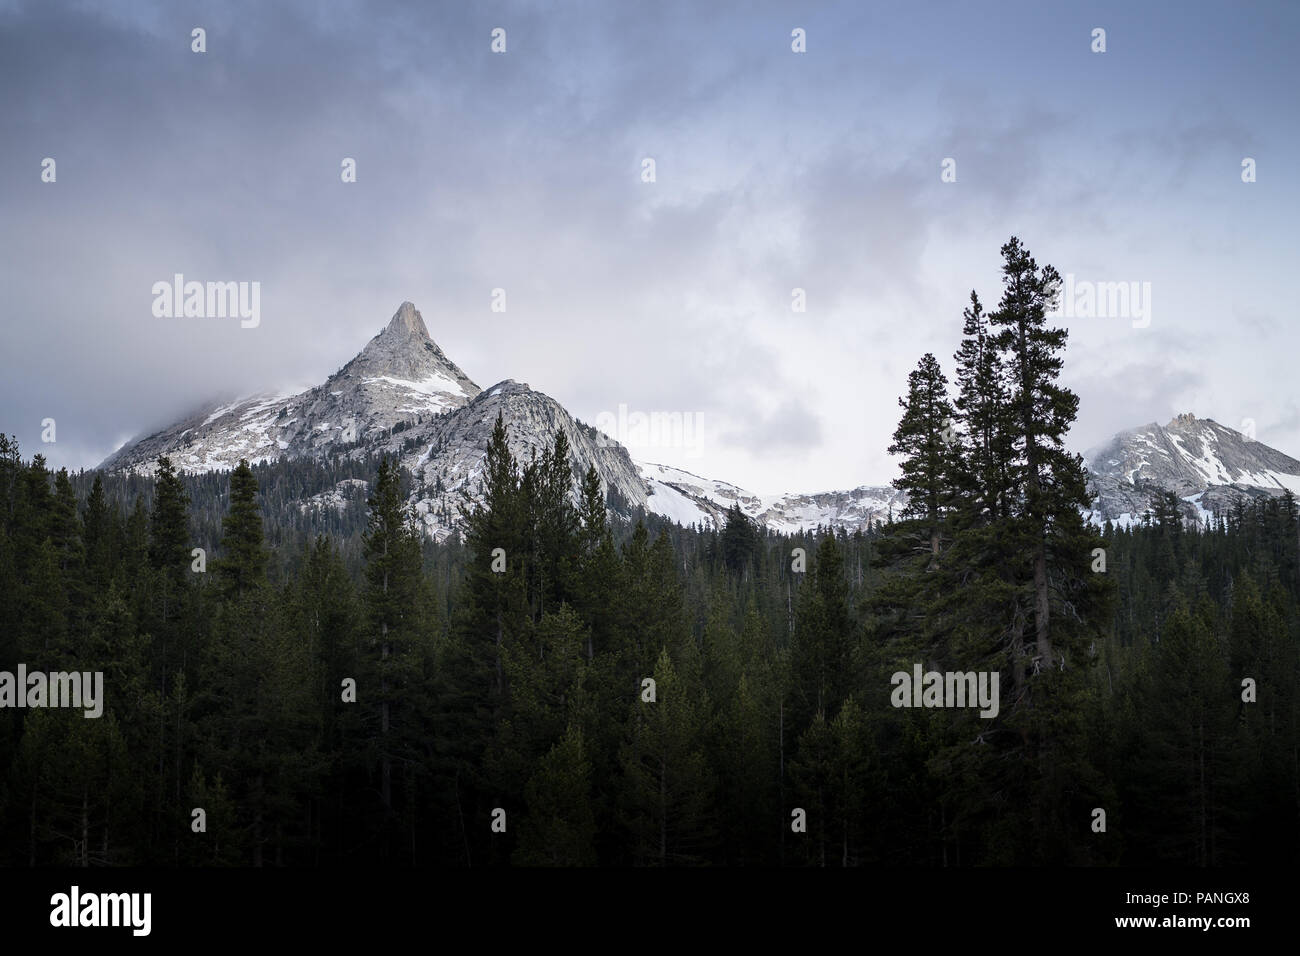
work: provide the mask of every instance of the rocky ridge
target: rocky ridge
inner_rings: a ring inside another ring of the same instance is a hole
[[[666,465],[633,461],[626,447],[576,419],[556,400],[517,381],[504,380],[484,391],[441,351],[412,303],[404,302],[383,330],[321,386],[284,393],[267,393],[214,404],[167,428],[128,443],[101,463],[103,469],[151,474],[159,455],[168,455],[181,471],[231,470],[242,457],[254,462],[282,458],[380,452],[397,456],[415,479],[410,498],[428,534],[440,539],[463,527],[464,491],[477,488],[492,427],[499,413],[508,426],[511,451],[522,462],[550,447],[560,430],[569,436],[575,499],[582,474],[594,466],[615,509],[629,518],[642,509],[685,525],[720,525],[734,505],[762,526],[788,533],[821,525],[857,529],[899,514],[907,497],[889,485],[809,494],[763,495]],[[1093,498],[1091,520],[1127,525],[1141,520],[1161,491],[1172,490],[1179,496],[1187,521],[1204,522],[1240,498],[1300,492],[1300,461],[1211,420],[1181,414],[1164,427],[1154,423],[1122,432],[1085,455]],[[303,502],[303,507],[345,508],[364,501],[364,482],[350,478],[333,490]]]

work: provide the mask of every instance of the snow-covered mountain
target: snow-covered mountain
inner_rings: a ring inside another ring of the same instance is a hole
[[[665,465],[642,463],[640,469],[654,491],[648,506],[650,510],[683,524],[720,523],[726,511],[738,503],[742,511],[759,523],[776,531],[791,532],[821,524],[852,529],[866,526],[869,522],[883,522],[900,513],[906,502],[906,495],[890,486],[861,486],[852,490],[805,494],[757,495],[722,481],[711,480]]]
[[[420,314],[410,302],[404,302],[387,326],[361,352],[322,385],[299,392],[260,394],[209,407],[164,430],[125,445],[102,463],[100,468],[151,473],[160,454],[169,456],[180,470],[205,471],[236,468],[241,458],[256,461],[316,454],[337,443],[368,442],[386,437],[397,424],[422,420],[468,404],[481,390],[432,342]]]
[[[1092,515],[1097,522],[1108,520],[1124,526],[1138,519],[1151,507],[1153,494],[1172,490],[1184,503],[1184,516],[1199,522],[1228,508],[1235,498],[1280,495],[1287,489],[1300,496],[1300,461],[1213,420],[1182,413],[1164,426],[1152,423],[1117,434],[1110,441],[1084,454],[1091,476],[1090,487],[1095,497]]]
[[[888,486],[806,495],[759,495],[666,466],[634,462],[624,446],[572,417],[555,399],[510,379],[482,390],[438,349],[413,303],[404,302],[387,326],[351,361],[321,385],[306,390],[263,394],[215,404],[164,430],[128,443],[102,463],[104,470],[152,473],[159,455],[168,455],[182,471],[233,469],[243,457],[251,462],[322,455],[339,447],[350,453],[381,451],[397,455],[415,478],[412,500],[428,533],[440,539],[461,526],[462,488],[477,489],[490,434],[498,412],[508,426],[511,451],[522,462],[550,447],[560,429],[568,434],[575,484],[594,465],[613,504],[628,516],[642,509],[687,525],[715,525],[735,502],[756,521],[775,530],[792,531],[821,524],[853,529],[886,519],[901,508],[904,496]],[[349,478],[336,488],[302,502],[302,508],[344,508],[365,498],[364,482]]]
[[[718,525],[734,504],[761,525],[786,533],[821,525],[857,529],[901,513],[907,498],[891,486],[862,486],[851,490],[806,494],[763,495],[666,465],[635,462],[624,446],[574,418],[557,400],[511,379],[482,390],[436,346],[414,304],[405,301],[384,329],[324,384],[303,390],[262,394],[212,405],[163,430],[128,443],[102,463],[104,470],[152,473],[158,456],[167,454],[182,471],[233,469],[243,457],[252,462],[323,455],[336,448],[348,453],[383,452],[397,456],[415,478],[411,499],[429,534],[441,539],[461,526],[462,489],[477,489],[490,432],[499,412],[509,428],[511,451],[522,462],[550,447],[560,429],[568,434],[575,484],[594,465],[614,506],[628,517],[643,509],[685,525]],[[1300,493],[1300,461],[1213,421],[1182,414],[1163,427],[1154,423],[1124,432],[1085,454],[1094,500],[1091,519],[1127,524],[1142,518],[1157,492],[1172,490],[1183,500],[1186,517],[1198,521],[1229,506],[1234,497]],[[365,504],[365,482],[352,478],[301,503],[303,508],[343,508]]]

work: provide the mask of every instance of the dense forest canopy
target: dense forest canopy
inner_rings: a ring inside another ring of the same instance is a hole
[[[1079,400],[1059,382],[1067,336],[1046,321],[1058,277],[1013,239],[1003,249],[1002,298],[990,313],[973,292],[959,332],[951,382],[931,354],[910,375],[893,444],[909,506],[896,520],[854,532],[821,527],[793,537],[762,529],[734,507],[719,530],[617,518],[594,471],[575,484],[564,434],[541,459],[515,461],[498,418],[464,536],[439,543],[420,536],[407,503],[408,476],[387,459],[342,457],[241,466],[232,472],[179,476],[164,458],[154,478],[50,470],[0,435],[0,670],[103,672],[103,717],[64,707],[0,708],[0,863],[8,865],[495,865],[869,865],[1294,863],[1300,855],[1300,599],[1300,511],[1290,495],[1239,505],[1212,525],[1187,527],[1171,494],[1131,529],[1088,526],[1084,465],[1063,446]],[[996,673],[1002,701],[995,717],[965,707],[895,707],[893,674],[924,671]],[[341,508],[303,508],[299,502],[348,478],[368,481],[364,498]]]

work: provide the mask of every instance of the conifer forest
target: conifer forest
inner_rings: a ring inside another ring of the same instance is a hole
[[[33,672],[102,672],[102,716],[88,720],[79,709],[18,705],[28,688],[9,685],[0,717],[0,863],[5,866],[398,867],[592,866],[861,867],[1295,865],[1300,853],[1300,509],[1291,493],[1243,500],[1211,521],[1187,522],[1173,492],[1153,493],[1153,510],[1127,527],[1090,521],[1086,468],[1065,446],[1080,400],[1061,380],[1068,335],[1046,314],[1061,277],[1012,238],[986,304],[976,292],[951,324],[951,352],[918,356],[897,407],[861,410],[891,420],[905,508],[854,533],[825,526],[777,534],[734,507],[719,526],[684,528],[652,514],[621,515],[595,471],[575,475],[567,435],[529,461],[511,455],[508,422],[498,417],[462,533],[439,541],[420,532],[409,505],[410,475],[389,456],[340,452],[189,475],[162,458],[154,476],[51,468],[12,438],[0,438],[0,664]],[[932,706],[928,672],[985,674],[997,693],[994,707]],[[353,476],[369,489],[345,508],[306,510],[297,502]]]

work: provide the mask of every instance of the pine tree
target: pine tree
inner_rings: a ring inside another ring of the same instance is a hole
[[[71,609],[59,566],[60,554],[48,536],[36,547],[34,555],[30,558],[22,610],[23,624],[20,630],[20,651],[33,667],[72,663],[70,639],[70,621]]]
[[[1155,668],[1141,696],[1145,714],[1140,763],[1132,771],[1136,783],[1153,787],[1133,809],[1136,825],[1154,830],[1148,839],[1160,862],[1207,867],[1224,862],[1221,845],[1226,833],[1225,811],[1232,805],[1233,751],[1233,685],[1224,659],[1201,618],[1190,613],[1180,597],[1169,619],[1155,658]]]
[[[337,706],[343,679],[357,676],[359,661],[354,637],[357,627],[354,587],[339,553],[328,539],[319,535],[307,549],[301,570],[293,583],[288,618],[305,650],[310,668],[318,716],[319,736],[326,748],[337,746]]]
[[[366,564],[364,599],[369,627],[366,661],[372,692],[366,696],[378,706],[378,738],[376,744],[380,775],[379,788],[381,807],[390,827],[395,820],[393,765],[398,762],[410,773],[409,751],[419,712],[419,686],[423,649],[419,644],[422,597],[420,540],[413,513],[404,507],[399,466],[385,457],[381,462],[369,503],[369,529],[364,538]],[[386,857],[391,852],[389,827],[385,826],[383,852]]]
[[[191,664],[189,651],[194,636],[184,625],[191,587],[191,539],[188,495],[170,460],[164,456],[158,459],[153,501],[148,530],[148,555],[158,588],[153,596],[158,605],[150,613],[157,616],[156,635],[160,643],[157,659],[158,669],[157,679],[161,695],[166,698],[171,680],[177,672],[187,672]]]
[[[236,804],[249,861],[255,866],[282,861],[287,833],[299,824],[294,809],[296,789],[308,787],[321,768],[313,750],[310,673],[307,646],[281,615],[283,605],[266,580],[267,555],[263,546],[262,518],[257,503],[257,481],[245,461],[231,475],[230,509],[223,519],[222,558],[216,564],[220,595],[202,680],[197,685],[198,734],[206,764],[224,774]]]
[[[571,501],[572,477],[568,437],[563,431],[557,431],[553,445],[543,457],[540,470],[539,505],[537,535],[541,565],[537,619],[548,611],[557,609],[562,602],[572,602],[575,594],[574,572],[578,557],[579,517]]]
[[[890,454],[903,456],[900,465],[901,476],[893,481],[894,486],[909,496],[902,516],[920,519],[929,554],[929,570],[937,568],[945,521],[954,503],[956,462],[955,412],[947,392],[948,384],[933,354],[927,352],[909,376],[908,397],[898,399],[904,412],[888,450]]]
[[[594,465],[590,465],[583,478],[577,515],[579,531],[581,554],[586,555],[593,553],[599,546],[609,526],[608,520],[606,500],[601,479]]]
[[[585,671],[585,626],[569,605],[560,605],[559,609],[546,615],[524,640],[512,641],[505,646],[504,661],[509,689],[509,705],[497,728],[497,737],[488,760],[494,782],[503,795],[516,796],[521,793],[531,771],[552,746],[562,738],[569,723],[578,716]]]
[[[854,638],[855,629],[844,571],[843,553],[833,534],[825,534],[820,541],[810,576],[810,586],[802,592],[791,662],[797,697],[795,718],[798,725],[805,726],[818,713],[835,712],[850,692],[855,680]]]
[[[51,478],[43,456],[37,453],[22,474],[23,482],[18,486],[14,511],[14,535],[20,570],[26,568],[26,563],[35,553],[42,541],[53,535],[53,499],[50,486]]]
[[[1011,614],[1002,618],[1009,623],[1013,705],[998,718],[1021,735],[1026,761],[1016,786],[1030,805],[1036,828],[1047,830],[1071,818],[1074,807],[1060,786],[1066,772],[1080,782],[1080,793],[1094,787],[1084,743],[1087,684],[1084,669],[1096,661],[1096,641],[1109,614],[1110,586],[1107,578],[1090,570],[1095,548],[1102,542],[1082,516],[1090,501],[1082,458],[1065,450],[1064,440],[1078,409],[1078,396],[1058,382],[1067,336],[1066,329],[1049,327],[1046,319],[1058,296],[1060,276],[1051,265],[1041,269],[1015,237],[1003,246],[1003,296],[990,321],[1008,378],[1008,400],[1002,428],[1011,440],[1009,517],[1003,547],[987,556],[1003,569],[992,577],[1003,585],[990,592],[1000,596],[1009,588],[1015,597]],[[1065,861],[1078,851],[1059,833],[1060,839],[1025,848],[1036,862]],[[1033,674],[1026,674],[1022,633],[1031,620],[1034,628]]]
[[[492,685],[485,689],[497,707],[504,703],[506,693],[503,652],[508,633],[521,633],[527,616],[526,559],[530,549],[518,467],[508,445],[508,434],[502,418],[498,412],[484,462],[482,487],[466,518],[466,544],[471,556],[466,572],[465,610],[459,628],[471,658],[490,667]]]
[[[725,566],[733,572],[742,572],[753,563],[758,553],[758,542],[759,534],[753,522],[743,511],[737,502],[728,509],[721,537],[722,556]]]
[[[871,828],[869,823],[878,786],[873,757],[876,748],[871,738],[869,719],[865,710],[851,695],[840,708],[830,727],[830,735],[834,742],[832,800],[833,827],[838,839],[838,862],[845,867],[858,864]]]
[[[189,497],[170,460],[166,456],[158,458],[153,503],[149,527],[149,556],[153,567],[163,572],[165,579],[181,586],[186,582],[190,569],[191,536],[188,511]]]
[[[92,587],[98,589],[104,586],[113,572],[113,551],[115,535],[114,523],[121,521],[115,511],[111,511],[106,501],[102,477],[96,473],[86,504],[83,521],[86,562]]]
[[[70,591],[81,592],[82,565],[85,558],[84,536],[75,492],[70,481],[66,468],[61,468],[55,477],[55,491],[52,511],[51,538],[60,556],[60,569],[69,581]]]
[[[960,490],[959,501],[965,505],[967,525],[996,521],[1008,514],[1008,466],[1011,458],[1010,433],[1006,428],[1005,411],[1008,402],[1003,363],[990,331],[988,319],[976,292],[972,291],[970,306],[964,311],[963,340],[956,354],[958,395],[955,404],[961,426],[959,437],[960,445],[956,477]]]
[[[703,754],[703,736],[708,699],[679,675],[667,651],[663,650],[654,669],[656,700],[652,704],[637,697],[632,706],[631,732],[621,751],[625,790],[623,806],[636,861],[644,865],[680,865],[698,862],[712,831],[707,815],[713,780]]]
[[[578,552],[574,585],[575,591],[574,602],[585,620],[590,623],[587,639],[586,653],[589,661],[593,660],[598,646],[603,650],[609,643],[614,625],[613,618],[614,593],[618,586],[619,563],[608,519],[606,499],[600,478],[594,466],[589,466],[583,480],[578,512]]]
[[[989,316],[996,346],[1003,355],[1010,385],[1006,431],[1015,435],[1010,473],[1017,504],[1018,538],[1032,562],[1033,619],[1038,666],[1054,668],[1060,659],[1060,649],[1053,649],[1051,622],[1052,606],[1049,577],[1053,537],[1060,519],[1068,513],[1077,513],[1091,503],[1086,490],[1086,471],[1080,457],[1066,452],[1063,440],[1078,411],[1078,395],[1058,382],[1068,331],[1047,325],[1047,315],[1054,307],[1059,293],[1060,275],[1052,265],[1041,269],[1015,236],[1002,247],[1004,292],[998,309]]]
[[[591,866],[596,864],[595,842],[596,826],[591,803],[591,766],[586,755],[581,728],[571,724],[565,734],[548,752],[529,781],[524,795],[527,808],[521,827],[519,847],[515,855],[515,862],[522,865],[549,866]]]
[[[142,496],[137,495],[134,499],[132,510],[127,519],[124,530],[123,553],[125,569],[130,582],[135,585],[147,571],[149,566],[149,527],[148,516]]]
[[[267,555],[264,548],[262,518],[257,501],[258,483],[246,459],[230,474],[230,508],[223,520],[222,556],[216,563],[216,571],[221,584],[221,595],[227,599],[241,597],[252,589],[266,586]]]

